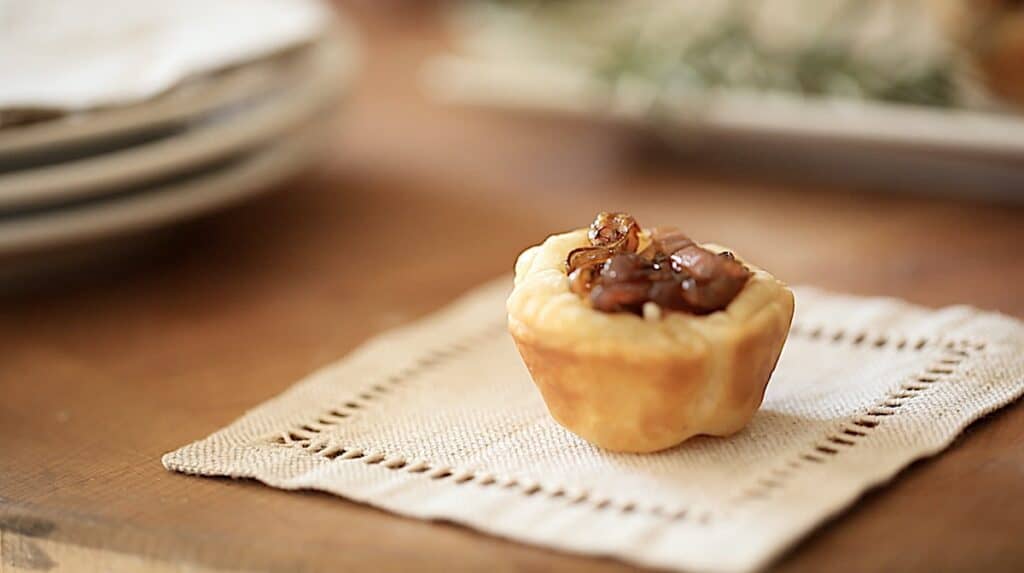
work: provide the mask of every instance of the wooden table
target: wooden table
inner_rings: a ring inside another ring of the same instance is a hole
[[[150,258],[0,300],[0,570],[138,571],[242,569],[281,570],[432,570],[624,571],[620,562],[572,557],[493,538],[454,526],[413,521],[317,493],[285,493],[247,482],[168,474],[158,462],[161,454],[214,431],[367,338],[429,312],[479,282],[509,271],[517,250],[555,230],[581,226],[599,209],[628,209],[643,222],[680,224],[698,238],[724,242],[793,283],[811,283],[858,293],[896,295],[928,305],[967,303],[1024,317],[1024,209],[879,193],[862,188],[788,183],[775,177],[739,175],[667,152],[646,138],[624,130],[437,107],[417,95],[415,70],[420,60],[442,44],[433,8],[364,2],[353,7],[368,42],[364,81],[338,121],[319,167],[262,199],[190,226]],[[942,456],[919,463],[800,544],[777,565],[778,570],[1020,571],[1024,562],[1024,407],[1019,402],[975,425]]]

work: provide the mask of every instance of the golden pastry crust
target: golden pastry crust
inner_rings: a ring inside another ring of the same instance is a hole
[[[543,244],[523,251],[516,264],[515,286],[507,304],[509,330],[553,417],[563,426],[597,446],[614,451],[651,452],[671,447],[697,434],[727,436],[741,430],[757,410],[788,333],[794,306],[791,290],[766,272],[745,262],[754,274],[726,309],[704,316],[665,311],[660,319],[648,320],[629,313],[607,313],[594,310],[569,289],[564,260],[571,249],[588,245],[586,228],[549,237]],[[703,245],[713,251],[725,250],[713,245]]]

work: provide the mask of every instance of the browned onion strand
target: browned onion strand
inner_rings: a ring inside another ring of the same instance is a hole
[[[580,268],[602,264],[613,255],[614,252],[604,247],[580,247],[570,252],[567,258],[567,268],[571,271]]]
[[[625,213],[611,213],[603,212],[598,214],[590,228],[588,235],[591,245],[610,249],[615,252],[628,252],[635,253],[639,243],[640,228],[633,217]]]
[[[658,252],[669,255],[688,246],[696,244],[692,240],[676,227],[659,226],[652,230],[652,246]]]
[[[651,233],[651,244],[638,254],[640,228],[633,217],[625,213],[600,213],[591,225],[588,235],[591,245],[575,249],[569,253],[566,263],[571,291],[587,299],[593,308],[607,312],[631,312],[641,315],[644,303],[653,302],[665,309],[701,314],[711,313],[725,308],[741,291],[752,273],[729,252],[715,253],[698,245],[675,227],[657,227]]]

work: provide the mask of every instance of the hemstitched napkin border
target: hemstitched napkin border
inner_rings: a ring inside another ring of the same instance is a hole
[[[431,317],[376,338],[337,363],[323,369],[209,437],[163,456],[166,469],[198,475],[252,478],[282,490],[317,489],[414,518],[450,520],[503,537],[565,551],[615,557],[643,565],[685,570],[743,572],[764,566],[817,525],[850,504],[867,489],[888,480],[914,460],[940,452],[971,422],[1024,394],[1024,327],[1013,319],[964,307],[930,311],[890,299],[869,299],[830,294],[811,288],[797,288],[797,315],[789,338],[805,342],[920,355],[920,368],[852,416],[843,416],[816,440],[788,456],[763,466],[728,498],[680,507],[605,495],[552,476],[517,475],[457,466],[339,440],[339,428],[369,409],[395,407],[387,401],[427,372],[459,360],[488,359],[477,355],[482,344],[504,336],[504,304],[508,280],[484,285]],[[858,308],[874,308],[872,323],[858,315]]]

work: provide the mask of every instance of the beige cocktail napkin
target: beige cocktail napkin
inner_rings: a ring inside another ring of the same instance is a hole
[[[914,460],[941,451],[972,421],[1014,400],[1024,392],[1024,327],[1013,319],[964,307],[927,310],[894,300],[841,296],[806,288],[798,289],[795,325],[759,413],[744,431],[731,439],[700,438],[655,455],[612,454],[594,448],[553,423],[504,329],[507,280],[482,287],[436,315],[373,340],[344,359],[316,373],[212,436],[163,457],[167,469],[195,474],[254,478],[277,488],[322,490],[411,517],[444,519],[515,540],[583,554],[607,555],[644,565],[699,571],[745,571],[758,568],[872,487],[889,479]]]

